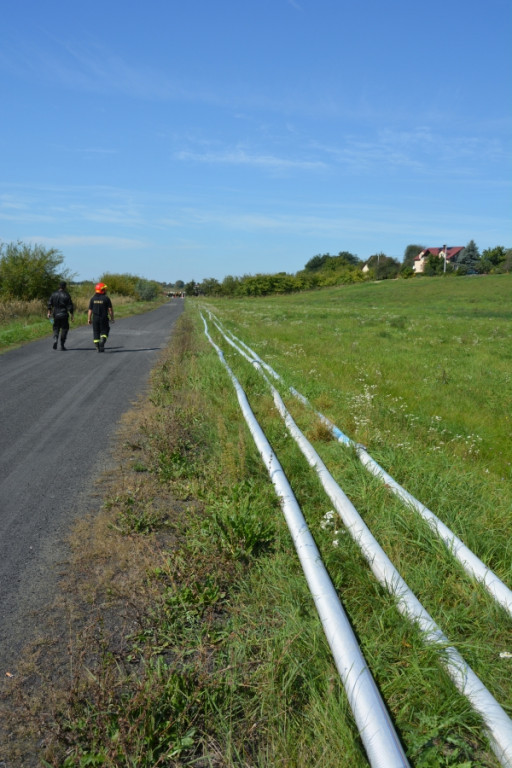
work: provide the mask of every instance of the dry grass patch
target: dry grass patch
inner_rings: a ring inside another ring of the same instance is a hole
[[[331,442],[335,440],[331,430],[325,423],[318,420],[312,426],[308,431],[306,435],[309,441],[314,442],[325,442],[323,443]]]

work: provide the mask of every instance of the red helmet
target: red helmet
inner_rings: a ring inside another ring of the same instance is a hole
[[[104,294],[106,291],[108,286],[106,284],[99,282],[101,283],[96,284],[95,288],[95,292],[97,293]]]

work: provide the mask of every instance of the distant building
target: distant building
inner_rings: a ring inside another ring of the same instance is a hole
[[[418,254],[413,263],[413,269],[416,274],[420,274],[423,273],[425,264],[428,259],[431,255],[440,257],[446,260],[447,263],[453,262],[455,258],[464,248],[464,246],[450,247],[444,245],[438,248],[434,247],[426,248]]]

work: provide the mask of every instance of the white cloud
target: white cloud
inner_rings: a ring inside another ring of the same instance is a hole
[[[480,169],[487,168],[490,163],[507,162],[507,150],[498,138],[484,138],[474,135],[460,136],[449,136],[429,126],[420,126],[410,130],[394,130],[389,128],[377,130],[373,135],[367,132],[365,136],[346,134],[340,144],[330,144],[312,140],[311,145],[316,151],[325,153],[334,163],[353,171],[366,173],[390,169],[403,170],[427,176],[437,176],[442,173],[443,177],[470,178]]]
[[[226,151],[198,153],[184,150],[176,153],[175,157],[182,161],[189,161],[210,164],[221,164],[247,166],[266,168],[273,170],[286,170],[291,169],[314,170],[322,170],[327,167],[325,163],[321,161],[297,160],[279,157],[269,154],[251,154],[242,149],[235,149]]]
[[[67,186],[62,187],[38,185],[11,185],[12,192],[0,196],[0,220],[8,222],[37,222],[58,223],[61,227],[64,222],[92,222],[133,228],[144,223],[143,205],[140,201],[134,202],[134,193],[121,189],[105,187]]]

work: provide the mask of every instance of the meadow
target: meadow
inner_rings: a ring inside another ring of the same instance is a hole
[[[320,407],[354,439],[366,445],[396,447],[412,440],[411,451],[416,454],[418,441],[423,454],[441,450],[450,465],[512,479],[510,448],[511,423],[512,331],[512,285],[509,275],[473,279],[388,281],[284,297],[219,303],[208,301],[220,318],[288,381]]]
[[[291,413],[416,595],[503,706],[511,707],[512,689],[504,682],[511,663],[499,653],[511,649],[510,620],[455,563],[423,522],[362,469],[353,452],[325,436],[312,413],[289,394],[288,387],[294,387],[355,442],[363,444],[384,469],[451,528],[507,585],[512,586],[510,530],[512,504],[511,423],[512,332],[511,281],[508,275],[475,279],[388,281],[284,297],[224,302],[204,301],[205,317],[210,309],[232,333],[246,343],[282,377],[281,392]],[[369,599],[375,588],[362,572],[361,562],[342,525],[328,523],[329,501],[305,478],[308,470],[286,434],[259,376],[222,338],[210,321],[209,329],[243,386],[298,495],[310,526],[320,538],[327,528],[331,540],[324,543],[324,560],[337,563],[333,577],[348,587],[339,593],[378,670],[383,657],[390,661],[388,684],[406,667],[422,674],[422,661],[403,652],[403,623],[389,649],[389,606]],[[429,689],[433,681],[415,682],[409,705],[418,691]]]
[[[443,651],[426,644],[419,630],[398,612],[395,599],[378,583],[344,526],[331,514],[333,506],[277,414],[268,386],[254,367],[227,344],[209,317],[211,312],[283,378],[276,384],[290,412],[415,594],[502,707],[512,716],[512,637],[510,616],[458,565],[426,524],[362,466],[354,450],[333,440],[312,411],[288,392],[292,385],[354,441],[362,443],[382,467],[453,530],[510,588],[512,584],[510,530],[512,501],[510,433],[512,332],[511,277],[507,275],[469,278],[401,280],[347,286],[288,296],[238,300],[190,299],[168,348],[154,371],[148,400],[139,404],[121,438],[117,472],[110,472],[101,514],[84,522],[75,535],[75,562],[62,634],[71,655],[65,689],[58,693],[60,673],[49,679],[48,667],[29,667],[23,713],[44,736],[46,766],[227,766],[296,768],[367,767],[366,756],[268,474],[242,417],[232,383],[204,332],[203,320],[236,375],[291,484],[413,768],[496,768],[498,764],[478,714],[454,686],[443,665]],[[44,700],[34,701],[34,680],[39,678]]]

